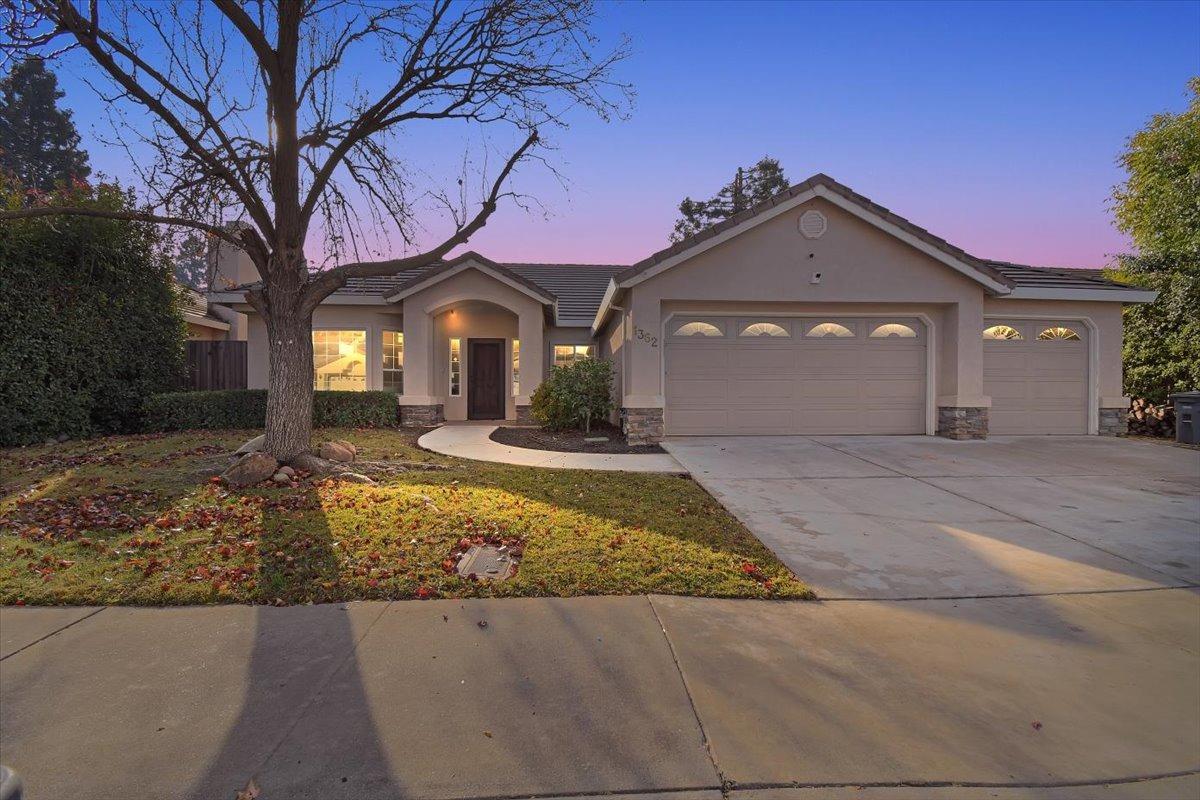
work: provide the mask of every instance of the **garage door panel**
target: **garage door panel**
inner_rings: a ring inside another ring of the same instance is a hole
[[[925,394],[925,383],[923,379],[916,378],[900,379],[884,379],[870,379],[862,381],[863,392],[864,396],[868,401],[878,399],[888,399],[902,402],[907,399],[916,399],[923,403]]]
[[[821,409],[805,409],[797,414],[797,432],[801,434],[821,434],[836,431],[843,431],[856,432],[863,431],[863,420],[861,414],[855,409],[835,408]]]
[[[729,422],[730,431],[737,433],[758,434],[769,434],[783,432],[790,432],[794,427],[794,412],[789,409],[753,409],[740,412],[733,416]]]
[[[855,338],[819,338],[800,335],[812,320],[796,320],[783,326],[794,333],[791,337],[739,337],[742,326],[716,326],[729,332],[724,340],[667,340],[666,423],[669,434],[875,433],[906,434],[926,432],[926,331],[918,320],[902,318],[882,321],[901,322],[919,332],[919,339],[868,338],[866,332],[874,329],[878,322],[845,320],[838,321],[857,333]]]
[[[835,373],[857,374],[859,367],[859,352],[851,347],[810,344],[807,348],[802,344],[795,349],[795,365],[802,374],[817,375]]]
[[[718,345],[701,347],[680,347],[672,348],[672,372],[685,373],[704,373],[723,374],[730,366],[730,348]]]
[[[910,433],[915,430],[924,428],[924,414],[923,407],[906,409],[884,408],[870,412],[865,418],[866,428],[866,433],[877,434],[899,434]]]
[[[1032,382],[1033,399],[1037,401],[1069,401],[1077,404],[1084,401],[1086,397],[1085,388],[1080,381],[1045,380]]]
[[[705,433],[714,430],[725,430],[728,426],[728,412],[721,410],[672,408],[670,414],[672,432],[683,434]]]
[[[735,402],[752,402],[757,400],[770,401],[791,401],[795,395],[795,381],[789,378],[782,379],[745,379],[732,381],[728,394],[731,400]]]
[[[784,372],[791,372],[794,367],[794,361],[791,349],[777,347],[747,346],[737,350],[731,366],[739,373]]]
[[[726,379],[682,378],[670,378],[667,387],[668,394],[677,403],[681,405],[723,403],[729,401],[728,392],[728,383]]]
[[[924,349],[869,346],[865,348],[859,364],[862,369],[868,370],[875,374],[899,374],[904,375],[923,374],[924,368]]]
[[[1088,372],[1088,347],[1084,325],[1067,323],[1084,338],[1080,341],[1038,340],[1037,332],[1047,327],[1047,323],[1015,320],[1002,323],[1022,330],[1026,339],[984,342],[984,392],[991,397],[992,406],[989,412],[989,431],[993,434],[1087,434]]]
[[[800,382],[798,396],[803,399],[842,401],[856,401],[858,394],[859,381],[855,379],[830,379],[826,380],[810,378],[803,378]]]

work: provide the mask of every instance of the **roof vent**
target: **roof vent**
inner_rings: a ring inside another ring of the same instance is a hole
[[[818,239],[826,232],[827,226],[827,221],[825,216],[821,212],[814,210],[809,210],[802,214],[799,221],[799,229],[801,234],[808,239]]]

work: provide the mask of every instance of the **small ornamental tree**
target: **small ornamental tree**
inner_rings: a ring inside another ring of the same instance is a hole
[[[186,328],[179,310],[170,260],[165,257],[157,225],[137,221],[75,216],[34,218],[0,223],[0,375],[0,445],[29,444],[60,435],[75,436],[138,430],[144,397],[175,388],[182,377]],[[38,203],[117,212],[130,208],[130,196],[113,184],[90,187],[79,185],[39,195]],[[30,192],[10,183],[0,195],[0,208],[22,208]]]
[[[580,428],[589,433],[593,422],[605,420],[614,408],[612,395],[613,371],[610,361],[588,358],[569,365],[554,367],[547,379],[540,384],[531,398],[531,413],[538,422],[551,429]]]

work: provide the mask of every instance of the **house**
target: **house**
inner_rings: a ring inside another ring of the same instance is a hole
[[[181,283],[177,283],[179,302],[187,328],[187,340],[192,341],[236,341],[245,339],[246,315],[234,311],[226,306],[210,303],[207,296]]]
[[[982,438],[989,434],[1118,434],[1124,430],[1128,398],[1122,396],[1122,305],[1153,300],[1155,293],[1109,281],[1095,271],[1038,267],[987,260],[971,255],[824,175],[815,175],[763,203],[631,265],[501,264],[474,253],[389,277],[351,281],[316,309],[313,326],[316,389],[387,389],[398,394],[402,422],[427,424],[446,420],[527,418],[531,395],[551,366],[593,356],[613,360],[622,422],[631,441],[653,441],[670,434],[936,434],[953,438]],[[265,387],[268,373],[265,328],[236,289],[211,293],[209,299],[248,314],[249,386]],[[228,283],[247,285],[258,279],[248,258],[226,245],[217,267]]]

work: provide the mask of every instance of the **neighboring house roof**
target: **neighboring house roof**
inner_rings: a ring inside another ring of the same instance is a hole
[[[178,283],[180,307],[186,323],[222,330],[227,330],[231,327],[228,322],[210,313],[208,300],[205,295],[181,283]]]

